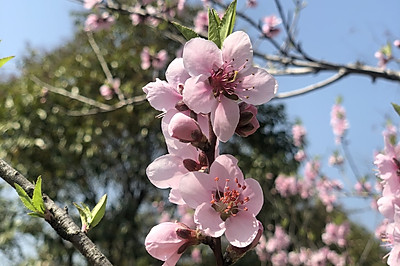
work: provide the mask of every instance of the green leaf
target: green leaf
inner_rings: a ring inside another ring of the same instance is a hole
[[[0,68],[7,62],[16,56],[8,56],[10,57],[1,58],[0,61]]]
[[[89,224],[89,228],[93,228],[94,227],[100,222],[104,215],[107,201],[107,194],[105,194],[99,201],[95,207],[93,209],[91,213],[93,218],[93,220]]]
[[[400,116],[400,105],[393,103],[391,103],[397,114]]]
[[[42,196],[41,183],[41,176],[39,176],[36,182],[33,194],[32,201],[32,202],[38,213],[44,214],[45,210],[45,208]]]
[[[33,217],[42,218],[44,218],[44,214],[36,212],[30,212],[32,213],[29,213],[27,214]]]
[[[83,227],[87,227],[88,224],[87,219],[88,218],[86,213],[84,209],[85,208],[83,208],[76,203],[73,203],[76,208],[77,208],[80,215],[82,226]]]
[[[225,40],[227,36],[231,34],[233,32],[234,24],[235,24],[236,12],[237,0],[234,0],[228,7],[221,21],[220,26],[220,39],[222,44],[224,40]]]
[[[209,20],[208,35],[208,39],[213,42],[220,48],[221,48],[220,29],[220,21],[215,15],[216,11],[212,9],[209,9],[208,16]]]
[[[187,40],[189,40],[193,38],[199,37],[199,35],[194,31],[190,28],[182,25],[176,22],[172,22],[172,23],[182,34],[186,39]]]
[[[15,183],[14,184],[15,188],[21,200],[25,207],[34,212],[37,212],[36,208],[35,208],[31,199],[21,186]]]

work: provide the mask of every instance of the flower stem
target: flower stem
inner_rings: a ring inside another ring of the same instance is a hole
[[[209,166],[214,162],[215,158],[215,151],[217,142],[217,138],[213,130],[212,124],[211,121],[211,115],[209,112],[208,116],[209,120],[209,141],[210,145],[209,149],[204,151],[207,157]]]

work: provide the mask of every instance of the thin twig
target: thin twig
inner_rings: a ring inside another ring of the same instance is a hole
[[[316,90],[324,87],[331,84],[336,81],[342,78],[347,74],[346,70],[342,69],[336,74],[327,79],[322,81],[303,88],[293,91],[280,93],[276,95],[273,99],[279,99],[288,98],[296,96],[305,94]]]
[[[88,237],[86,234],[81,231],[78,225],[77,226],[64,209],[58,207],[47,195],[43,194],[43,198],[46,209],[50,214],[45,219],[57,233],[61,237],[65,240],[70,241],[88,261],[92,265],[104,265],[108,266],[112,264],[106,257]],[[11,187],[15,189],[15,184],[20,185],[28,195],[32,196],[34,188],[34,185],[21,174],[4,161],[5,160],[0,159],[0,177],[8,183]]]

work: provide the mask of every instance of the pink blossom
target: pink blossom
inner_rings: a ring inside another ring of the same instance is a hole
[[[372,190],[372,186],[368,181],[362,180],[356,183],[354,187],[357,193],[357,194],[361,195],[370,193]]]
[[[257,105],[262,104],[270,100],[275,94],[277,89],[277,85],[276,81],[266,70],[252,66],[253,51],[249,36],[243,32],[239,31],[233,33],[226,38],[220,50],[214,42],[200,38],[193,38],[184,45],[183,58],[185,68],[191,77],[186,81],[183,93],[183,99],[187,106],[195,112],[207,114],[211,112],[211,121],[214,132],[221,141],[226,142],[233,134],[239,122],[239,108],[236,100],[240,99],[249,104]]]
[[[275,187],[276,189],[282,197],[286,197],[296,195],[297,193],[297,182],[295,177],[288,177],[284,175],[280,175],[276,178],[275,183]]]
[[[342,165],[344,161],[344,158],[340,155],[337,153],[332,154],[329,158],[329,165],[333,166],[336,165]]]
[[[91,9],[93,8],[97,5],[103,1],[101,0],[84,0],[83,6],[85,6],[83,7],[87,9]]]
[[[340,104],[336,104],[332,107],[331,114],[331,120],[330,122],[333,129],[333,132],[336,138],[336,143],[341,143],[341,141],[346,130],[349,128],[349,124],[346,118],[346,112],[344,108]]]
[[[261,262],[266,262],[268,258],[268,254],[266,252],[266,242],[267,244],[266,238],[263,234],[260,238],[258,245],[255,247],[255,251],[258,257]]]
[[[165,112],[169,110],[174,109],[181,100],[182,102],[182,93],[184,88],[184,84],[186,80],[190,77],[184,67],[182,58],[177,58],[172,61],[168,67],[166,71],[166,81],[162,81],[158,79],[154,82],[149,83],[142,89],[146,93],[146,97],[149,102],[151,106],[157,110]]]
[[[298,150],[294,157],[295,160],[299,162],[300,162],[304,161],[307,157],[303,149],[299,149],[301,150]]]
[[[113,95],[113,92],[109,85],[105,84],[103,85],[99,88],[99,90],[101,95],[107,100],[111,100]]]
[[[259,223],[255,217],[261,209],[263,202],[263,195],[261,187],[257,181],[253,179],[244,179],[243,174],[237,165],[237,161],[232,155],[220,155],[215,159],[210,168],[209,174],[198,172],[190,172],[183,176],[181,180],[179,189],[182,197],[186,204],[195,209],[194,220],[200,230],[213,237],[218,237],[225,233],[227,239],[234,247],[245,247],[252,243],[259,231]]]
[[[277,266],[286,265],[288,263],[288,259],[287,252],[283,250],[280,250],[272,255],[271,258],[272,265]]]
[[[274,236],[269,239],[266,245],[266,250],[270,253],[271,253],[285,249],[290,245],[290,237],[286,233],[281,226],[277,225],[275,228],[275,231]]]
[[[151,60],[150,51],[149,47],[143,47],[143,49],[140,55],[141,59],[141,67],[144,71],[145,70],[149,68],[150,68],[151,64]]]
[[[306,134],[306,130],[302,125],[298,124],[297,124],[292,127],[292,133],[293,137],[294,145],[298,147],[302,147],[302,146],[304,142],[304,138]]]
[[[269,15],[271,16],[264,17],[263,22],[262,30],[265,35],[270,38],[274,38],[275,37],[280,33],[280,29],[276,27],[282,23],[282,20],[274,15]]]
[[[389,265],[399,265],[400,261],[400,207],[396,203],[395,207],[395,211],[392,220],[393,222],[388,224],[386,228],[386,234],[383,240],[387,243],[388,243],[391,248],[388,258],[387,263]]]
[[[376,51],[374,55],[378,60],[378,66],[383,69],[385,69],[388,62],[389,62],[390,58],[391,57],[387,57],[382,51],[377,51],[377,53]]]
[[[394,46],[398,48],[400,48],[400,40],[398,39],[396,39],[393,43]]]
[[[168,55],[167,51],[163,49],[164,50],[160,50],[152,59],[152,65],[154,69],[159,70],[164,68],[166,64],[168,59]]]
[[[305,179],[311,180],[311,181],[316,179],[316,178],[319,174],[320,168],[320,164],[319,160],[312,160],[307,162],[304,169],[304,173]]]
[[[199,264],[202,262],[201,250],[198,248],[194,248],[191,253],[191,258],[194,263]]]
[[[89,14],[85,22],[85,31],[99,31],[105,29],[109,29],[111,26],[115,21],[115,20],[110,14],[106,12],[102,12],[101,16],[94,14]]]
[[[257,0],[247,0],[246,2],[246,6],[250,8],[257,7],[258,3],[257,4]]]
[[[344,223],[340,225],[337,225],[333,223],[328,223],[325,228],[325,232],[322,234],[322,238],[323,242],[329,245],[332,244],[336,244],[341,247],[345,247],[347,243],[346,238],[348,236],[350,229],[350,227],[348,223]]]
[[[208,13],[205,11],[198,11],[198,12],[194,20],[194,24],[195,28],[194,27],[195,32],[200,33],[204,33],[208,31]]]
[[[179,259],[182,254],[190,245],[197,244],[196,236],[196,232],[188,227],[181,223],[164,222],[153,227],[150,231],[145,240],[145,246],[148,253],[155,258],[156,258],[165,262],[164,265],[175,265]]]
[[[254,133],[259,127],[260,126],[256,116],[257,114],[257,109],[254,105],[248,104],[244,102],[240,102],[239,107],[240,115],[239,122],[236,129],[235,128],[235,133],[242,137],[246,137]]]

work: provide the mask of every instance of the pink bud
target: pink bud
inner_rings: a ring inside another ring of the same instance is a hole
[[[239,104],[240,113],[240,117],[238,125],[235,131],[235,133],[243,137],[246,137],[254,133],[259,127],[260,126],[258,121],[256,117],[257,113],[257,108],[253,105],[243,102]]]
[[[399,41],[398,39],[394,41],[393,44],[395,46],[399,48],[400,48],[400,39]]]
[[[99,89],[101,95],[107,100],[108,100],[112,99],[113,95],[113,91],[108,85],[104,84],[105,85],[102,85]]]
[[[145,246],[148,253],[155,258],[160,260],[165,261],[165,265],[175,265],[179,259],[182,254],[188,246],[198,243],[195,230],[192,230],[185,225],[181,223],[164,222],[153,227],[150,231],[145,240]]]
[[[200,141],[203,135],[203,134],[198,123],[193,119],[188,116],[187,116],[182,113],[176,113],[172,118],[168,127],[168,131],[171,136],[183,142],[191,142]]]

